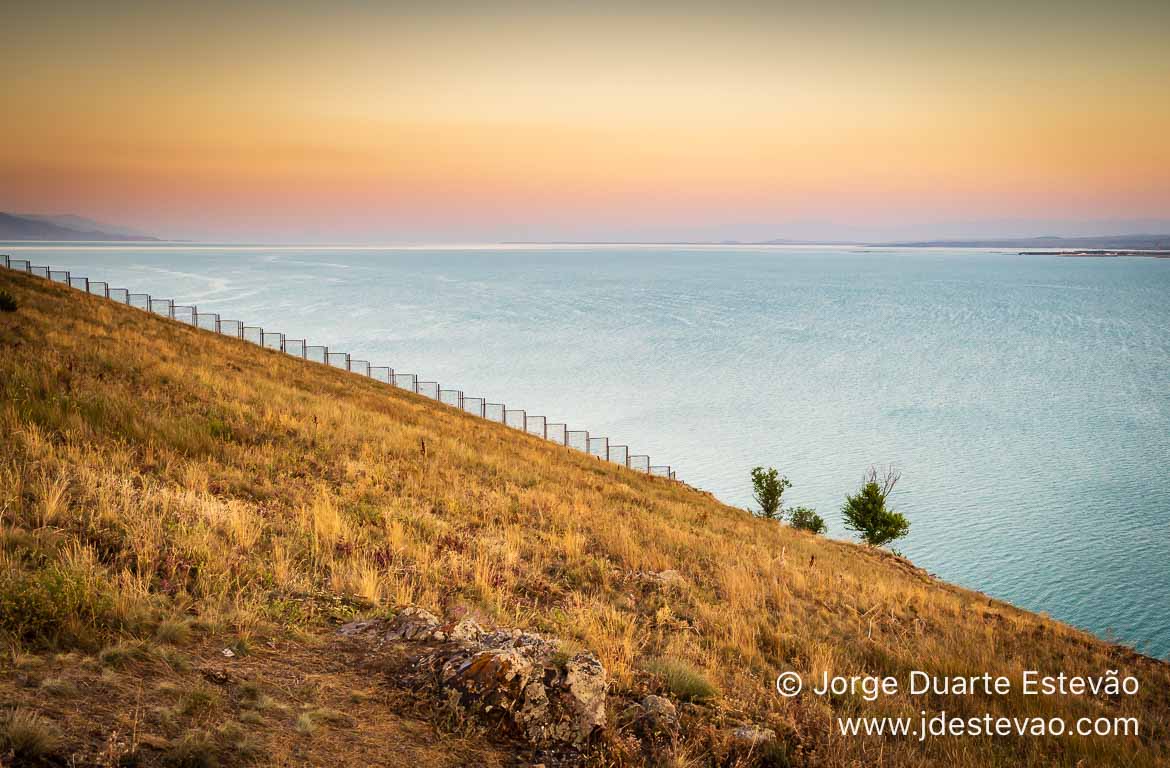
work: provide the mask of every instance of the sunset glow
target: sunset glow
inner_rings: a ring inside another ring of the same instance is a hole
[[[22,3],[5,12],[8,35],[0,54],[7,110],[0,153],[0,210],[74,213],[124,222],[162,236],[243,240],[432,241],[846,237],[980,234],[985,222],[1017,222],[1020,235],[1047,222],[1170,219],[1170,5],[1092,6],[1050,2],[1024,13],[1007,4],[934,3],[880,10],[864,5],[783,4],[722,9],[718,17],[675,5],[636,16],[612,8],[509,4],[492,13],[455,3],[436,13],[404,6],[279,5],[265,4],[150,5]]]

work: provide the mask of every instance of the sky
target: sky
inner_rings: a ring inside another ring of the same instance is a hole
[[[1170,2],[764,2],[674,3],[266,2],[70,2],[10,0],[5,3],[0,85],[6,114],[0,126],[0,211],[71,214],[124,224],[164,237],[237,242],[444,243],[555,240],[885,239],[1170,231]]]

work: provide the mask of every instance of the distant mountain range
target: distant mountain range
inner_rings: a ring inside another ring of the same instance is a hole
[[[1049,250],[1086,249],[1165,250],[1170,248],[1170,234],[1130,234],[1126,235],[1075,237],[1045,236],[1030,238],[948,239],[917,241],[875,242],[818,241],[778,239],[742,244],[759,245],[843,245],[873,247],[926,248],[924,247],[1042,249]],[[722,244],[736,244],[734,240]]]
[[[155,238],[122,226],[102,223],[74,215],[15,214],[0,212],[0,240],[23,241],[159,241]]]
[[[775,239],[759,241],[722,240],[694,241],[551,241],[510,241],[502,244],[553,245],[741,245],[749,246],[776,245],[838,246],[876,248],[994,248],[1059,250],[1092,249],[1127,250],[1170,250],[1170,234],[1132,234],[1125,235],[1078,237],[1045,236],[1030,238],[1016,238],[877,242],[873,241]]]
[[[1059,249],[1085,249],[1170,250],[1170,234],[1132,234],[1126,235],[1069,238],[1056,236],[1048,236],[1032,238],[1014,238],[975,240],[943,240],[884,243],[885,246],[908,247],[971,247],[1025,249],[1041,248],[1046,250]]]

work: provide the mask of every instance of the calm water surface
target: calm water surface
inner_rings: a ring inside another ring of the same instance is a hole
[[[24,248],[11,245],[3,251],[214,311],[342,350],[600,434],[677,468],[680,477],[736,505],[750,504],[749,468],[775,464],[794,482],[786,501],[813,506],[830,522],[830,535],[845,536],[838,508],[870,464],[895,463],[904,473],[893,500],[914,525],[900,549],[922,566],[950,580],[1124,641],[1158,657],[1170,651],[1170,260],[1042,258],[987,251],[657,247],[469,249],[203,248],[180,247]]]

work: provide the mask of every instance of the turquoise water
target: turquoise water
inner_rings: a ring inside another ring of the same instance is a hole
[[[750,504],[749,468],[775,464],[794,482],[786,502],[814,506],[829,522],[831,535],[845,537],[838,508],[870,464],[894,463],[904,474],[892,500],[914,525],[899,550],[941,577],[1130,643],[1155,656],[1170,655],[1170,329],[1170,260],[1072,259],[987,251],[657,247],[438,249],[10,248],[2,250],[215,311],[339,349],[600,434],[677,468],[680,477],[735,505]]]

